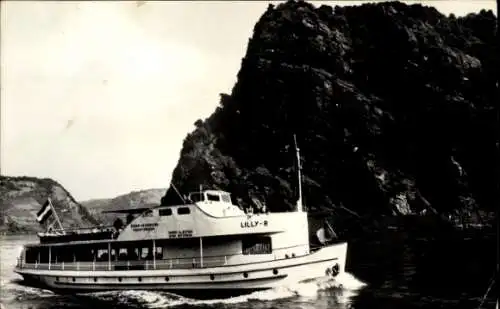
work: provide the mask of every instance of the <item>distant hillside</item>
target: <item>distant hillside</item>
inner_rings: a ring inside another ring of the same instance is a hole
[[[126,209],[130,209],[142,207],[148,207],[158,205],[160,204],[161,198],[165,193],[167,189],[151,189],[131,192],[114,198],[106,199],[95,199],[81,202],[90,212],[97,219],[105,224],[112,224],[117,215],[115,214],[103,214],[100,212],[107,210]]]
[[[87,227],[95,225],[97,222],[90,214],[87,209],[77,202],[65,188],[57,182],[51,179],[46,178],[42,179],[33,177],[14,177],[0,176],[0,232],[3,233],[32,233],[45,230],[36,220],[36,214],[48,197],[50,197],[64,227],[67,228]]]

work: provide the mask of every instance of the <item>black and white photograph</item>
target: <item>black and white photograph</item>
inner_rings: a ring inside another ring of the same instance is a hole
[[[499,73],[499,0],[359,1],[158,1],[37,1],[3,0],[0,9],[0,309],[268,309],[499,309],[500,108]]]

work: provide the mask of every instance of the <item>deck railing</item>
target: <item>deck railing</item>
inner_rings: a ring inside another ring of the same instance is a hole
[[[204,257],[203,259],[197,258],[183,258],[154,260],[124,261],[104,261],[84,262],[30,263],[24,263],[21,258],[18,259],[17,264],[17,268],[22,269],[56,270],[81,271],[102,271],[125,270],[149,270],[172,269],[180,269],[201,268],[222,266],[227,265],[227,256],[221,257]]]
[[[47,233],[48,232],[43,233],[39,233],[39,235],[48,236],[60,236],[66,234],[88,234],[100,232],[114,231],[115,230],[113,226],[92,226],[94,227],[89,227],[67,228],[63,230],[61,229],[55,229],[51,231],[53,232]]]

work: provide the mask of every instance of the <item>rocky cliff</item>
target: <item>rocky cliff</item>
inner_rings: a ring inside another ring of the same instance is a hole
[[[15,233],[24,232],[28,233],[37,232],[45,230],[43,226],[36,221],[36,214],[49,197],[53,204],[64,227],[69,228],[89,227],[98,223],[90,214],[87,209],[78,203],[65,188],[55,181],[47,178],[43,179],[31,177],[12,177],[0,176],[0,232],[5,233]]]
[[[105,211],[123,209],[142,208],[155,206],[159,205],[162,197],[165,193],[167,189],[146,189],[148,190],[135,191],[109,199],[97,199],[86,201],[82,201],[81,204],[88,209],[91,214],[101,222],[106,225],[112,225],[117,216],[116,214],[101,213]]]
[[[483,11],[462,17],[444,16],[432,7],[391,2],[348,7],[314,6],[304,2],[289,1],[275,7],[271,4],[255,26],[234,87],[231,94],[221,94],[220,105],[208,119],[196,121],[195,130],[186,137],[171,181],[183,192],[196,190],[201,186],[229,190],[240,204],[248,205],[252,196],[264,201],[273,212],[293,209],[297,197],[294,165],[293,134],[297,135],[303,162],[305,204],[311,209],[339,210],[337,215],[346,217],[356,214],[365,218],[431,212],[446,215],[471,214],[494,209],[496,148],[496,124],[495,105],[498,101],[496,86],[497,51],[495,46],[496,18],[491,11]],[[162,200],[163,204],[179,203],[178,197],[171,187]]]

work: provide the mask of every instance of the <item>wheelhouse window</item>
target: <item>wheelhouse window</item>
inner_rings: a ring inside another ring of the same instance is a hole
[[[185,215],[190,214],[190,208],[188,207],[179,207],[177,210],[177,214],[180,215]]]
[[[171,208],[167,208],[165,209],[160,209],[159,211],[159,215],[162,216],[171,216],[172,214],[172,210]]]
[[[222,201],[226,203],[231,203],[231,200],[229,195],[225,194],[223,195],[222,196]]]
[[[244,238],[242,241],[242,251],[244,255],[268,254],[272,254],[271,237],[257,236],[255,237]]]
[[[207,193],[206,196],[207,196],[207,200],[210,201],[218,201],[216,202],[220,201],[220,197],[219,195]]]
[[[191,193],[189,197],[192,202],[199,202],[204,201],[204,198],[202,193]]]

